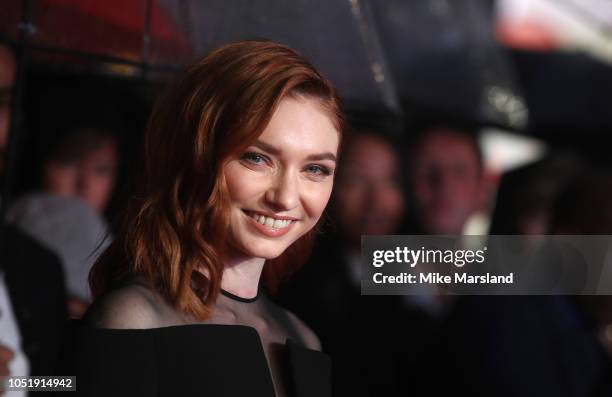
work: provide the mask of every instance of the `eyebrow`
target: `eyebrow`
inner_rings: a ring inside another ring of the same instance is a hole
[[[336,156],[330,152],[323,152],[325,153],[313,154],[309,155],[306,159],[310,161],[330,160],[336,162],[337,162]],[[254,146],[258,147],[263,150],[271,154],[276,155],[280,154],[280,149],[268,143],[264,142],[258,139],[254,144]]]

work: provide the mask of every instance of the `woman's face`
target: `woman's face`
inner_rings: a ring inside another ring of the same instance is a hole
[[[231,246],[236,249],[235,255],[271,259],[277,257],[296,240],[313,228],[319,219],[329,199],[332,190],[339,139],[339,135],[330,118],[321,107],[317,100],[301,98],[284,98],[280,103],[270,122],[256,142],[240,155],[230,160],[223,168],[231,203],[230,228]]]

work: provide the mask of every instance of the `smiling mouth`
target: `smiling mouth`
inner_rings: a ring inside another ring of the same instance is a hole
[[[288,228],[292,224],[298,220],[292,218],[290,219],[285,217],[283,219],[267,216],[257,212],[247,210],[243,210],[247,216],[251,218],[259,224],[268,228],[274,231],[276,231]]]

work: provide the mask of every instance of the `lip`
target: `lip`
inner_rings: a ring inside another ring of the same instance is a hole
[[[266,215],[266,213],[255,211],[243,210],[246,216],[250,221],[254,228],[262,234],[268,237],[279,237],[284,235],[289,232],[297,220],[296,218],[276,216]],[[248,214],[249,212],[258,214],[270,217],[281,220],[292,220],[285,228],[279,229],[274,229],[261,224]]]

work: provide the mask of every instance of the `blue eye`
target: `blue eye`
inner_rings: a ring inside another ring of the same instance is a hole
[[[266,163],[266,158],[263,156],[259,154],[252,152],[246,152],[248,153],[244,153],[241,157],[241,159],[245,160],[251,163],[256,165],[260,165]]]
[[[327,176],[331,174],[331,170],[326,167],[321,166],[317,165],[309,165],[307,168],[307,172],[314,175],[321,176]]]

